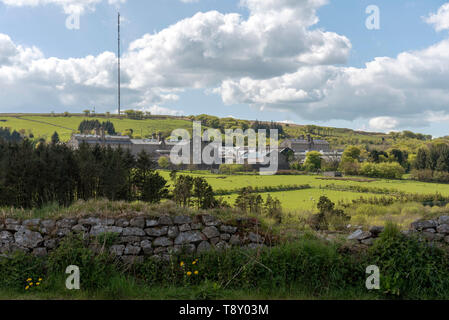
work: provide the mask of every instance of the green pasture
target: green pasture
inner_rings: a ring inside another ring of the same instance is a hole
[[[179,128],[186,129],[192,129],[192,125],[190,121],[186,120],[172,118],[162,119],[151,119],[139,120],[98,117],[72,116],[65,117],[63,116],[34,116],[28,115],[13,117],[15,116],[4,116],[0,115],[0,127],[7,127],[18,131],[23,129],[28,133],[31,131],[35,137],[42,137],[48,140],[55,131],[59,134],[61,141],[68,141],[73,133],[77,131],[79,124],[84,120],[97,120],[101,122],[109,120],[113,123],[117,132],[122,132],[128,129],[132,129],[134,134],[143,136],[150,135],[159,131],[169,134],[174,130]]]
[[[206,172],[196,173],[186,172],[182,174],[188,174],[194,176],[203,176],[212,186],[216,190],[221,189],[232,190],[250,186],[255,187],[286,185],[299,185],[308,184],[316,189],[321,187],[332,184],[344,186],[355,186],[377,188],[386,188],[410,193],[429,194],[434,194],[437,192],[445,196],[449,196],[449,184],[427,183],[408,180],[392,180],[380,179],[369,182],[346,181],[340,180],[321,180],[322,176],[312,175],[281,175],[263,176],[251,174],[245,175],[224,175],[210,174]],[[161,171],[161,174],[169,181],[169,171]],[[325,190],[326,193],[331,190]]]

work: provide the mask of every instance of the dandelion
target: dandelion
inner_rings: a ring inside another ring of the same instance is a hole
[[[29,288],[31,287],[27,286],[26,285],[25,290],[29,290]]]
[[[192,274],[193,273],[189,271],[188,273],[187,271],[187,276],[189,276],[189,278]]]
[[[182,268],[184,266],[184,262],[181,262],[180,265]]]
[[[197,269],[194,273],[196,275],[200,274],[199,273]]]
[[[32,278],[29,278],[25,281],[29,282],[32,281]]]
[[[37,281],[36,286],[39,286],[40,284],[40,282],[38,282]]]
[[[44,279],[41,278],[39,278],[38,281],[40,282]]]
[[[194,266],[197,262],[198,261],[193,261],[192,263]]]
[[[28,285],[33,286],[33,283],[32,282]]]

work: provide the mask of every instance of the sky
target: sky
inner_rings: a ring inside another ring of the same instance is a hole
[[[437,136],[449,135],[449,2],[437,0],[190,0],[0,0],[0,112],[77,112],[95,108],[96,112],[116,112],[117,104],[117,11],[122,15],[122,109],[139,109],[157,114],[188,115],[205,113],[222,117],[280,121],[301,124],[313,124],[385,132],[405,129]]]

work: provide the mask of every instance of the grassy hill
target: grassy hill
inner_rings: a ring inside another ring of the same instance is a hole
[[[67,141],[73,133],[77,132],[80,122],[86,119],[104,121],[108,120],[112,122],[117,132],[123,132],[131,128],[135,136],[148,137],[155,133],[160,132],[167,137],[174,129],[181,128],[191,131],[192,127],[192,120],[201,121],[205,127],[225,129],[245,128],[252,127],[257,121],[240,120],[231,118],[222,118],[206,115],[184,117],[168,116],[151,116],[141,120],[134,120],[123,116],[99,114],[87,116],[83,114],[0,114],[0,127],[7,127],[28,136],[32,134],[35,138],[43,138],[49,140],[52,134],[57,131],[62,141]],[[280,139],[293,138],[309,134],[313,137],[328,140],[334,149],[341,149],[348,145],[362,145],[380,150],[387,149],[393,147],[405,148],[414,152],[433,137],[406,131],[399,133],[392,133],[388,134],[382,133],[357,131],[344,128],[334,128],[311,125],[283,124],[277,124],[284,130]]]

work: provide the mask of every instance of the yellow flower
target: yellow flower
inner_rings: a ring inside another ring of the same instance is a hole
[[[180,265],[182,268],[184,266],[184,262],[181,262]]]
[[[197,260],[196,260],[191,263],[194,265],[197,263]]]
[[[33,283],[32,282],[28,285],[33,286]]]
[[[38,280],[39,282],[42,281],[42,278],[39,278]]]
[[[29,286],[27,286],[26,285],[25,290],[28,290],[29,288]]]
[[[32,281],[32,278],[29,278],[25,281],[29,282]]]
[[[194,274],[197,275],[200,273],[197,271],[195,271]]]
[[[189,271],[188,273],[187,271],[187,276],[191,276],[192,274],[193,273]]]
[[[40,284],[40,282],[38,282],[37,281],[36,286],[39,286]]]

